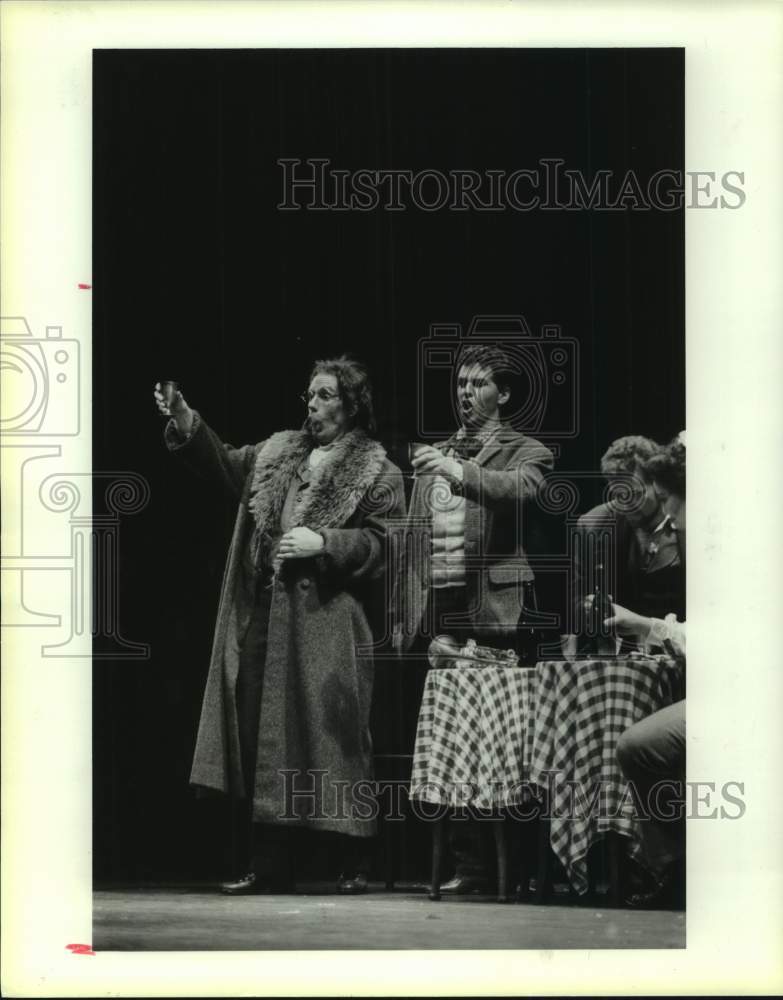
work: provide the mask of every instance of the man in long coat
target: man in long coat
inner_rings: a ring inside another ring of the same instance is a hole
[[[257,444],[236,448],[226,445],[178,393],[171,402],[155,391],[160,410],[173,416],[164,433],[167,446],[200,471],[218,482],[239,504],[224,576],[190,782],[193,786],[245,798],[251,803],[255,845],[250,873],[222,887],[233,894],[291,888],[289,830],[294,825],[366,839],[376,832],[371,803],[372,747],[369,720],[373,681],[372,636],[365,607],[373,587],[383,580],[387,518],[405,516],[402,476],[370,433],[374,428],[370,390],[365,369],[348,357],[315,364],[306,398],[309,415],[304,429],[280,432]],[[366,890],[366,873],[353,868],[341,874],[338,890],[350,892]]]

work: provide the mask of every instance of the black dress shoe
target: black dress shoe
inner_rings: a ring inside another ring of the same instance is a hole
[[[487,893],[489,889],[487,881],[479,876],[471,876],[457,875],[440,886],[440,892],[448,894],[461,895]]]
[[[246,895],[255,894],[288,893],[293,891],[293,885],[289,882],[282,882],[266,877],[259,876],[254,873],[249,873],[234,881],[221,884],[220,889],[222,893],[230,895]]]
[[[346,876],[343,872],[339,877],[337,884],[337,894],[363,894],[368,892],[368,879],[365,873],[360,872],[355,874]]]
[[[679,876],[679,871],[668,871],[645,890],[636,892],[627,897],[626,902],[627,906],[634,909],[685,909],[685,892],[683,880]]]

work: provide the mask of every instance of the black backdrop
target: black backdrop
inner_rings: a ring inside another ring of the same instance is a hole
[[[226,809],[218,802],[196,802],[187,784],[222,570],[234,513],[221,497],[206,492],[165,451],[151,393],[155,379],[174,377],[224,439],[240,445],[303,420],[298,394],[305,386],[311,360],[350,349],[373,368],[381,437],[402,465],[405,441],[416,438],[417,345],[432,322],[468,322],[476,314],[523,314],[534,331],[553,322],[580,345],[578,437],[561,442],[558,469],[593,470],[613,437],[638,432],[665,441],[684,426],[684,213],[655,211],[406,212],[282,212],[282,157],[326,157],[334,168],[516,170],[553,156],[589,176],[599,169],[646,178],[657,169],[684,168],[684,58],[682,50],[348,50],[96,51],[94,58],[93,449],[95,471],[140,472],[150,483],[150,503],[121,524],[119,623],[125,638],[150,644],[148,661],[94,661],[94,859],[99,881],[207,878],[229,873],[232,855]],[[376,749],[399,752],[402,736],[385,730]],[[389,696],[388,666],[378,691]]]

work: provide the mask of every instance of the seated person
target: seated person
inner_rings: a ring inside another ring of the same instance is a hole
[[[633,907],[650,907],[684,903],[684,851],[685,703],[683,699],[654,713],[631,726],[620,738],[617,748],[617,758],[624,775],[634,787],[644,813],[651,818],[640,821],[646,861],[652,877],[651,888],[632,894],[626,902]],[[625,634],[632,634],[644,642],[664,648],[679,658],[685,656],[685,624],[674,621],[643,618],[615,604],[614,616],[606,622]]]
[[[613,595],[612,600],[643,615],[662,618],[670,612],[683,619],[685,614],[684,451],[682,461],[672,460],[669,450],[642,436],[627,436],[614,441],[601,460],[601,469],[609,484],[616,486],[616,498],[599,505],[580,517],[577,526],[578,537],[575,549],[573,585],[573,604],[576,617],[575,632],[584,631],[582,615],[596,584]],[[603,553],[591,564],[590,553]],[[634,477],[628,499],[629,475]]]
[[[641,820],[642,837],[652,878],[650,889],[633,894],[627,901],[633,907],[646,907],[684,903],[684,835],[685,703],[683,699],[635,723],[620,738],[617,749],[617,758],[625,776],[633,785],[645,811],[651,818]],[[614,614],[604,623],[620,635],[634,637],[642,647],[666,652],[676,659],[685,660],[686,626],[671,613],[664,619],[652,618],[632,612],[619,605],[614,605]],[[653,479],[667,515],[684,526],[685,504],[685,443],[682,435],[648,463],[648,473]]]

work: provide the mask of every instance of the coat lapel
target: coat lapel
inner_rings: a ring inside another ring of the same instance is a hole
[[[515,447],[519,447],[519,441],[520,435],[512,431],[510,436],[507,428],[501,426],[499,430],[489,439],[473,460],[479,465],[484,466],[507,445],[512,434]]]
[[[257,455],[251,481],[248,507],[254,519],[259,533],[262,537],[271,534],[277,527],[289,486],[300,464],[309,452],[311,445],[306,434],[300,431],[284,431],[273,435],[261,446]]]
[[[477,503],[466,501],[464,540],[466,556],[474,556],[484,551],[492,530],[493,514],[491,509],[484,507]],[[496,456],[502,453],[507,446],[509,438],[508,430],[502,426],[485,444],[472,461],[484,468]],[[514,443],[518,443],[518,437],[514,432]]]
[[[491,512],[482,509],[480,505],[473,501],[466,501],[465,511],[464,541],[466,554],[472,556],[482,550],[481,539],[487,536],[491,526]],[[503,451],[511,440],[517,447],[520,435],[502,425],[499,429],[486,443],[472,460],[481,466],[486,466],[490,460]],[[428,477],[420,476],[415,482],[409,517],[410,521],[424,521],[432,516],[426,502],[428,491]],[[440,450],[444,450],[452,444],[454,437],[434,445]]]
[[[304,525],[314,530],[341,526],[352,516],[362,498],[381,472],[386,456],[384,448],[357,428],[348,433],[335,444],[333,453],[312,472],[309,490],[293,521],[293,525]],[[248,506],[260,535],[268,537],[278,531],[281,512],[292,480],[299,466],[313,448],[309,437],[304,431],[284,431],[271,436],[258,452],[252,477]]]
[[[348,433],[335,444],[333,453],[316,468],[311,476],[310,488],[306,499],[292,522],[296,525],[305,525],[313,529],[338,527],[344,524],[354,513],[362,499],[381,473],[385,461],[386,453],[383,447],[359,429]]]

